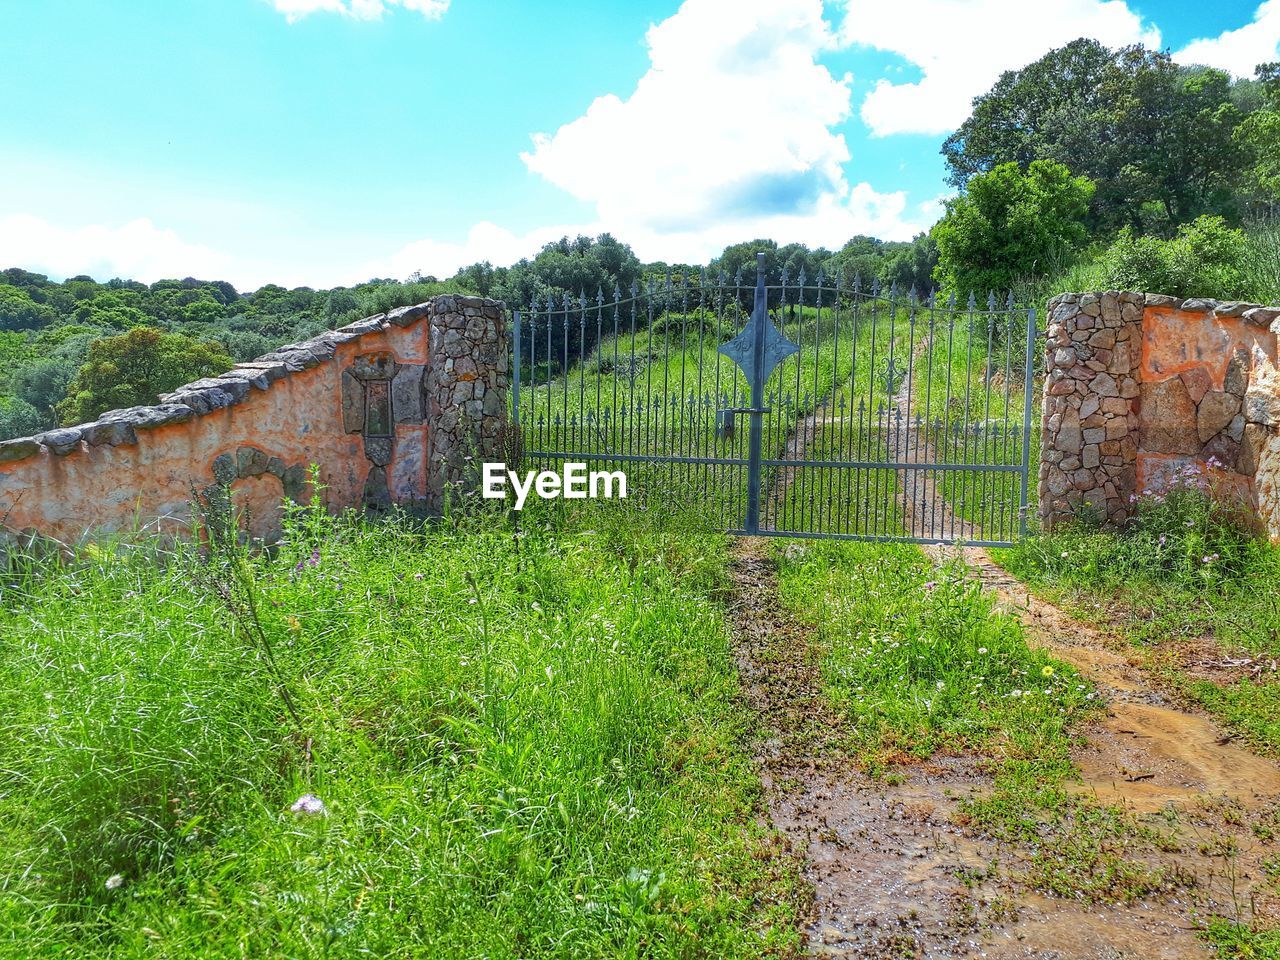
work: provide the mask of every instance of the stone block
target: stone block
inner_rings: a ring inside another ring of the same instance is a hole
[[[81,440],[81,428],[77,427],[55,429],[38,434],[33,439],[47,447],[53,454],[62,456],[67,454],[78,447]]]
[[[1225,428],[1238,413],[1241,405],[1240,397],[1221,391],[1211,390],[1204,395],[1197,408],[1197,430],[1201,443],[1205,443]]]
[[[1141,385],[1141,419],[1143,448],[1153,453],[1170,454],[1197,454],[1201,446],[1196,425],[1196,408],[1180,378],[1174,377],[1162,381],[1146,382]]]
[[[1193,403],[1199,404],[1202,398],[1212,388],[1212,381],[1207,370],[1202,367],[1195,367],[1178,374],[1187,390],[1189,396]]]
[[[392,409],[396,423],[406,423],[421,424],[425,414],[424,404],[423,383],[425,369],[422,365],[412,364],[401,364],[392,382]]]
[[[17,438],[0,442],[0,462],[11,462],[27,458],[39,452],[41,444],[33,438]]]

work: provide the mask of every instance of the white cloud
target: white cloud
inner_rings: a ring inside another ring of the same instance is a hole
[[[334,13],[360,20],[378,20],[389,7],[400,6],[407,10],[418,12],[429,19],[441,19],[448,10],[451,0],[268,0],[278,12],[284,13],[289,22],[294,22],[313,13],[321,12]]]
[[[229,275],[231,260],[226,255],[205,246],[186,242],[172,230],[157,227],[150,219],[140,218],[116,227],[93,225],[65,228],[31,215],[15,214],[0,218],[0,265],[21,267],[61,278],[83,274],[102,280],[119,277],[151,282],[161,279],[194,276],[206,279],[224,278]]]
[[[877,193],[869,183],[849,184],[843,167],[851,158],[844,136],[833,129],[851,116],[850,76],[836,77],[816,59],[837,41],[824,17],[821,0],[687,0],[675,14],[647,31],[650,67],[626,100],[612,93],[597,98],[583,115],[550,134],[535,134],[533,149],[521,155],[529,169],[596,208],[598,229],[606,229],[630,243],[642,258],[697,262],[715,254],[728,243],[757,235],[838,246],[856,232],[906,239],[928,223],[916,217],[904,221],[905,193]]]
[[[389,257],[369,262],[354,272],[354,276],[365,278],[376,276],[403,279],[416,272],[424,276],[449,277],[461,267],[486,260],[497,266],[508,266],[525,257],[531,257],[544,245],[566,235],[572,236],[581,233],[594,234],[602,232],[598,225],[555,225],[538,228],[520,235],[487,221],[482,221],[471,228],[463,242],[449,242],[432,239],[423,239],[406,245]]]
[[[1276,60],[1280,46],[1280,0],[1265,0],[1256,10],[1252,21],[1239,29],[1225,31],[1217,37],[1196,39],[1175,54],[1174,58],[1182,63],[1212,66],[1242,77],[1251,77],[1255,66],[1260,63]]]
[[[939,134],[953,130],[968,116],[972,99],[989,89],[1003,71],[1024,67],[1052,49],[1081,37],[1092,37],[1111,47],[1139,42],[1158,49],[1161,43],[1158,28],[1148,24],[1122,0],[1041,0],[1031,5],[1024,0],[847,0],[847,12],[838,37],[842,46],[862,45],[897,54],[919,68],[923,76],[914,82],[896,83],[881,78],[861,105],[861,117],[878,137],[899,133]]]

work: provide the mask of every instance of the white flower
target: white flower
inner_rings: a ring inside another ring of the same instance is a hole
[[[105,882],[105,888],[108,890],[115,890],[121,887],[124,883],[124,875],[117,873],[109,877]]]
[[[314,816],[327,816],[327,807],[319,797],[311,793],[306,793],[299,797],[290,807],[290,811],[297,815]]]
[[[938,681],[936,684],[936,689],[941,692],[945,687],[945,681]]]
[[[988,649],[985,647],[980,647],[977,652],[981,655],[984,655],[988,653]]]

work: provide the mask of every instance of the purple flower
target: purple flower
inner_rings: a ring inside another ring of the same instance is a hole
[[[938,584],[933,580],[926,582],[923,586],[924,591],[931,591],[935,589]]]
[[[313,551],[308,562],[311,567],[314,568],[318,566],[320,562],[320,551],[318,546],[313,549]]]

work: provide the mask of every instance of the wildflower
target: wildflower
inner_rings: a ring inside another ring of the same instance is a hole
[[[290,811],[296,815],[313,816],[327,816],[327,808],[322,799],[311,793],[306,793],[299,797],[290,807]]]
[[[1069,556],[1069,552],[1067,551],[1062,551],[1061,556],[1061,558],[1065,559]]]
[[[931,591],[935,589],[937,585],[936,581],[930,581],[926,582],[923,586],[924,591]]]
[[[1208,458],[1206,465],[1212,469],[1221,469],[1225,464],[1215,455]]]
[[[1049,677],[1053,676],[1055,672],[1053,667],[1050,665],[1045,665],[1041,671],[1041,675],[1045,677]]]
[[[945,689],[945,682],[940,680],[936,684],[936,688],[939,692]]]
[[[1216,553],[1215,553],[1202,557],[1202,563],[1206,564],[1210,564],[1214,562],[1219,559],[1219,555]]]
[[[124,875],[117,873],[109,877],[105,882],[105,888],[110,891],[120,888],[124,882]]]
[[[988,653],[988,648],[984,647],[980,647],[977,651],[979,655],[984,655]]]
[[[313,549],[313,551],[307,563],[313,568],[318,567],[320,560],[320,551],[318,546]]]
[[[1162,534],[1159,538],[1158,542],[1161,547],[1165,546],[1167,541],[1166,535]]]
[[[421,582],[424,578],[424,574],[420,572],[414,574],[415,581]]]
[[[297,632],[301,630],[302,625],[298,617],[291,615],[287,619],[289,629],[293,632]]]

